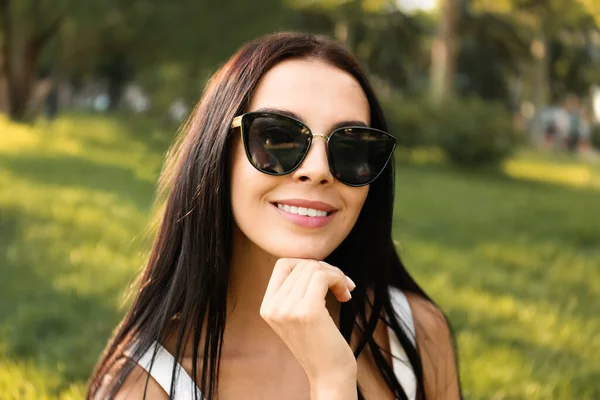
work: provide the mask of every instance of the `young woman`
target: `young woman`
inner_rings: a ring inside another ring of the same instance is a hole
[[[88,398],[147,399],[371,399],[459,399],[460,388],[449,328],[444,316],[408,274],[398,256],[391,237],[394,187],[392,156],[396,141],[388,133],[382,110],[362,69],[343,46],[325,37],[294,33],[278,33],[261,38],[241,48],[210,80],[199,103],[188,120],[160,181],[167,197],[158,233],[133,304],[104,352],[91,379]]]

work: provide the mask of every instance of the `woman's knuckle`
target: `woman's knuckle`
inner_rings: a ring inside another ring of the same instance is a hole
[[[329,280],[331,276],[331,272],[323,269],[321,269],[317,271],[316,270],[315,274],[319,280],[327,281]]]
[[[297,318],[299,322],[301,322],[306,323],[311,321],[315,318],[316,314],[314,311],[309,308],[303,308],[298,310],[297,314]]]
[[[294,311],[287,309],[282,311],[281,311],[278,317],[279,321],[287,323],[296,321],[297,319],[297,315]]]
[[[261,317],[261,318],[265,319],[269,319],[271,317],[271,313],[269,309],[266,307],[261,307],[259,312]]]
[[[288,269],[291,262],[291,260],[284,258],[282,258],[277,260],[274,266],[274,269]]]
[[[261,307],[260,314],[264,319],[272,320],[276,320],[278,317],[280,313],[280,311],[279,307],[276,307],[271,304]]]

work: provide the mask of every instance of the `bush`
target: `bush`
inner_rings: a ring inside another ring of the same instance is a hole
[[[432,107],[426,102],[419,99],[402,99],[398,96],[391,96],[382,101],[382,106],[386,116],[389,127],[389,131],[396,139],[399,147],[412,148],[429,145],[431,141],[431,135],[434,127],[431,123],[431,115],[433,111]]]
[[[469,166],[482,165],[497,165],[511,154],[522,137],[513,125],[511,114],[500,104],[487,102],[474,98],[446,103],[438,109],[435,117],[436,127],[433,135],[434,143],[442,149],[450,161],[456,164]]]
[[[401,99],[397,96],[388,96],[382,103],[388,121],[390,133],[396,137],[399,146],[411,149],[422,146],[440,148],[448,160],[455,164],[468,166],[497,165],[512,153],[522,137],[514,127],[511,114],[501,104],[484,101],[478,98],[460,99],[445,103],[437,107],[420,99]]]

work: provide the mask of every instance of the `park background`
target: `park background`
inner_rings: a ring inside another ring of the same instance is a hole
[[[410,272],[447,314],[455,330],[464,396],[468,399],[600,399],[600,128],[600,2],[593,0],[399,0],[219,0],[0,0],[0,399],[83,399],[91,370],[129,302],[125,291],[144,263],[151,243],[155,188],[167,150],[181,122],[200,95],[207,78],[244,42],[277,29],[325,33],[342,41],[357,54],[371,76],[387,112],[391,133],[398,138],[394,238]],[[550,121],[561,112],[577,125],[576,142],[550,131]]]

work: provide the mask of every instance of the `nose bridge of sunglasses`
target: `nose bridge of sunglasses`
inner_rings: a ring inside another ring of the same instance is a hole
[[[313,138],[317,137],[321,137],[322,138],[327,142],[329,139],[329,137],[328,136],[324,134],[317,133],[312,135]]]

